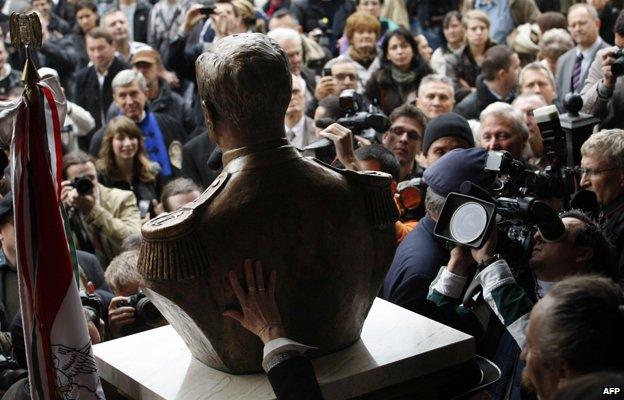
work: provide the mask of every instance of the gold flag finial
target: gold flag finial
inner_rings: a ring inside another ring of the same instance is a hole
[[[40,80],[40,78],[31,56],[31,50],[40,48],[42,44],[42,30],[39,18],[36,13],[32,12],[27,14],[21,13],[12,13],[10,17],[10,27],[11,41],[13,46],[16,50],[25,45],[26,61],[23,71],[22,80],[24,80],[26,96],[31,103],[37,99],[34,85]]]

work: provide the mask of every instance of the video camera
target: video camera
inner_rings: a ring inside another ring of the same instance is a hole
[[[514,198],[506,197],[493,197],[486,190],[471,182],[467,181],[460,186],[460,193],[453,192],[448,195],[434,230],[435,235],[452,243],[478,248],[482,247],[489,237],[491,229],[499,229],[497,252],[505,255],[506,259],[515,271],[519,269],[530,259],[532,248],[532,236],[538,229],[545,241],[559,241],[565,236],[565,227],[554,209],[545,203],[533,197],[526,196]]]

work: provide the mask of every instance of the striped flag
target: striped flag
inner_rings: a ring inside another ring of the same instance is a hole
[[[60,133],[61,122],[55,101],[54,94],[49,85],[41,82],[34,86],[36,93],[34,105],[23,95],[16,117],[12,143],[12,167],[17,259],[20,287],[20,299],[32,399],[103,399],[104,395],[100,383],[74,273],[75,251],[68,243],[67,224],[60,200],[62,155]]]

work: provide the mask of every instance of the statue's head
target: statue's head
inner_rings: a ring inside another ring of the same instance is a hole
[[[202,54],[196,61],[197,81],[204,114],[211,139],[218,143],[219,132],[215,130],[218,123],[227,124],[240,142],[259,142],[284,136],[284,116],[291,97],[292,78],[285,53],[277,43],[265,35],[256,33],[230,35],[220,40],[208,51]]]

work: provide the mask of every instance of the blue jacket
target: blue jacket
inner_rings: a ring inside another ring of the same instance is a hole
[[[430,284],[436,276],[440,268],[448,263],[450,251],[446,249],[444,241],[435,237],[433,233],[436,222],[426,215],[417,226],[399,245],[391,266],[384,281],[383,298],[393,303],[408,309],[413,310],[417,308],[418,304],[426,300]]]

